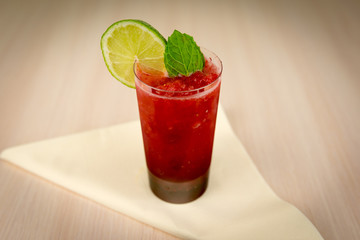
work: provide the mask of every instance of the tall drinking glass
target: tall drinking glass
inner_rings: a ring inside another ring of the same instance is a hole
[[[222,68],[222,64],[219,58],[211,52],[201,48],[206,60],[211,61],[215,67],[214,70],[218,77],[208,85],[195,89],[184,91],[172,91],[159,89],[151,86],[145,82],[137,64],[134,65],[136,90],[147,166],[150,186],[153,193],[161,199],[168,202],[175,203],[184,203],[192,201],[201,196],[206,191],[208,180],[211,160],[220,88]]]

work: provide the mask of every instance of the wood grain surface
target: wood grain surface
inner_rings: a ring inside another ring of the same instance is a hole
[[[167,37],[176,29],[194,36],[198,44],[217,53],[222,60],[224,67],[221,101],[235,132],[244,145],[264,178],[278,195],[301,210],[327,240],[355,240],[360,238],[360,1],[218,1],[124,1],[66,0],[60,1],[14,0],[0,2],[0,151],[7,147],[138,119],[135,91],[124,86],[111,77],[103,62],[100,49],[100,36],[110,24],[120,19],[135,18],[149,22]],[[169,235],[45,181],[4,161],[0,161],[0,239],[177,239]]]

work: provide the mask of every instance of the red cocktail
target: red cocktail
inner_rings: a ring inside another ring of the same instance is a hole
[[[212,53],[202,49],[206,60],[203,71],[194,73],[188,77],[181,77],[169,78],[143,70],[139,64],[135,64],[135,80],[142,132],[151,190],[160,198],[168,202],[181,203],[192,201],[202,195],[206,188],[207,184],[212,153],[215,127],[221,79],[222,65],[220,59]]]

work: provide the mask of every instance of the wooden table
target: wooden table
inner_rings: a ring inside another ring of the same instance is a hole
[[[340,1],[164,1],[70,1],[15,0],[0,2],[0,150],[12,146],[138,119],[135,92],[112,79],[103,62],[99,43],[101,35],[110,24],[121,19],[136,18],[148,21],[167,37],[176,29],[194,36],[198,44],[217,53],[223,61],[224,67],[221,101],[235,132],[246,148],[262,175],[278,195],[301,210],[318,229],[326,240],[360,239],[360,1]],[[0,239],[176,239],[171,236],[52,184],[6,162],[0,160]]]

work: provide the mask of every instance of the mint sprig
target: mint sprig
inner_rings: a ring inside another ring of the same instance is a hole
[[[175,77],[179,75],[188,76],[197,71],[202,71],[205,63],[204,57],[199,47],[194,40],[193,37],[175,30],[172,34],[168,39],[167,44],[165,48],[164,59],[165,66],[167,71],[168,71],[169,77]]]

